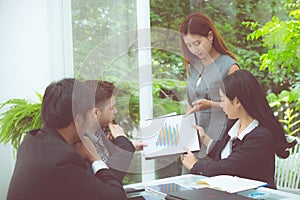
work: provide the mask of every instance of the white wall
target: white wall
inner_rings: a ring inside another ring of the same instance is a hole
[[[70,14],[64,10],[64,15],[62,9],[70,6],[70,0],[0,0],[0,22],[1,26],[0,31],[0,101],[1,103],[11,98],[24,98],[33,100],[37,100],[35,92],[43,93],[44,89],[51,81],[60,79],[64,77],[70,77],[73,75],[72,56],[72,49],[71,45],[72,41],[70,27]],[[0,144],[0,198],[5,200],[9,182],[15,162],[12,153],[12,149],[10,145]]]

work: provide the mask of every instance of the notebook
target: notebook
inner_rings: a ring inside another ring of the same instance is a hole
[[[228,192],[229,193],[236,193],[242,191],[260,187],[269,185],[265,182],[248,179],[235,176],[227,175],[217,175],[219,176],[214,176],[205,178],[197,182],[196,189],[198,185],[200,187],[198,188],[207,187],[217,189]]]
[[[251,200],[251,198],[235,194],[229,193],[223,191],[217,190],[210,188],[201,188],[199,189],[191,190],[176,192],[168,193],[165,199],[170,200],[216,200]]]

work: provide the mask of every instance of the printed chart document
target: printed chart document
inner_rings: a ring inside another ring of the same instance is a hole
[[[146,121],[145,127],[141,127],[141,134],[144,142],[148,144],[148,146],[144,148],[143,152],[146,159],[149,159],[167,155],[181,154],[185,152],[184,147],[186,147],[192,151],[199,151],[200,147],[197,130],[191,126],[196,124],[194,115],[190,115],[185,117],[182,115],[172,115],[170,116],[165,116],[152,119]]]
[[[205,178],[197,182],[199,188],[204,187],[208,187],[228,192],[229,193],[235,193],[246,190],[257,188],[259,187],[269,185],[265,182],[237,177],[238,176],[223,175],[220,175],[216,176]]]

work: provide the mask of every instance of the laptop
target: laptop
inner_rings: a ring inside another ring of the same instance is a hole
[[[182,191],[178,192],[174,192],[168,193],[165,199],[170,200],[250,200],[252,199],[244,196],[231,193],[228,193],[223,191],[217,190],[210,188],[201,188],[199,189]]]

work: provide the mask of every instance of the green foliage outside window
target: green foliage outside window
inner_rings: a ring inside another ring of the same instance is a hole
[[[271,21],[262,26],[257,23],[244,23],[248,26],[255,30],[253,33],[249,34],[247,38],[253,40],[261,39],[263,46],[267,47],[267,51],[260,56],[261,63],[260,70],[268,70],[268,75],[273,79],[275,83],[287,86],[287,90],[283,90],[277,94],[271,91],[268,95],[268,100],[270,104],[274,109],[274,112],[277,113],[280,120],[283,124],[287,133],[291,135],[300,136],[300,118],[299,114],[300,104],[300,0],[297,4],[293,4],[292,8],[288,3],[287,7],[295,9],[291,11],[287,20],[279,20],[279,18],[274,16]]]

